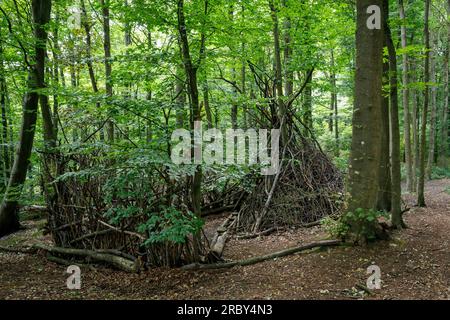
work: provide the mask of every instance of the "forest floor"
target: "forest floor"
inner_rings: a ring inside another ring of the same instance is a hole
[[[0,252],[0,299],[446,299],[450,299],[450,179],[430,181],[426,187],[427,208],[415,208],[415,195],[404,194],[404,202],[413,209],[404,216],[409,229],[394,232],[391,240],[378,242],[365,247],[338,247],[301,253],[245,267],[237,267],[227,270],[203,271],[185,271],[177,269],[154,269],[138,274],[131,274],[99,267],[92,269],[82,268],[82,290],[70,290],[66,288],[66,267],[47,261],[44,256]],[[319,226],[248,240],[232,240],[228,243],[224,254],[227,259],[241,259],[264,254],[326,238],[325,233]],[[0,239],[0,246],[17,246],[28,245],[34,242],[52,242],[48,237],[43,237],[39,230],[44,221],[28,221],[23,224],[28,228],[13,235]],[[382,288],[369,294],[360,289],[360,285],[365,285],[367,278],[367,267],[374,264],[381,268]],[[208,224],[212,226],[220,223],[222,217],[214,217]]]

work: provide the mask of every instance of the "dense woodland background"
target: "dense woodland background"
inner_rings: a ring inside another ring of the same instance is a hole
[[[290,227],[306,226],[322,221],[333,237],[360,243],[383,237],[387,229],[406,227],[401,217],[408,209],[402,200],[401,183],[404,193],[417,193],[417,204],[425,207],[424,185],[427,180],[449,177],[449,70],[450,0],[360,0],[354,1],[294,0],[105,0],[97,1],[5,0],[0,3],[0,85],[1,127],[0,190],[4,197],[0,211],[0,237],[19,228],[19,215],[43,206],[48,218],[47,229],[58,249],[109,250],[112,256],[126,258],[145,256],[146,264],[175,266],[201,262],[219,262],[229,233],[251,237]],[[195,120],[202,120],[205,128],[281,128],[282,170],[274,177],[259,176],[259,166],[221,165],[174,165],[171,160],[171,133],[178,128],[192,129]],[[205,215],[232,213],[213,237],[203,230]],[[380,7],[381,28],[370,30],[367,26],[369,4]],[[123,269],[135,269],[124,261],[117,264]],[[383,214],[390,221],[380,226]]]

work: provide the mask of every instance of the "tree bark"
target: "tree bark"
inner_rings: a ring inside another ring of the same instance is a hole
[[[203,85],[203,98],[205,110],[207,121],[207,125],[208,129],[212,129],[213,127],[213,122],[211,109],[209,99],[209,88],[207,79],[205,79],[205,83]]]
[[[391,176],[390,153],[390,145],[391,141],[390,128],[390,117],[389,94],[389,89],[385,93],[383,89],[382,101],[381,122],[382,129],[381,130],[381,148],[379,174],[379,187],[377,201],[377,209],[381,211],[390,212],[391,210],[391,201],[392,185]],[[383,63],[383,86],[390,86],[389,69],[389,61],[385,60]],[[384,43],[387,47],[387,40],[385,37]]]
[[[404,52],[402,56],[402,64],[403,68],[402,72],[403,92],[403,102],[404,132],[405,153],[406,177],[406,181],[407,189],[410,193],[414,190],[413,186],[414,178],[413,180],[412,159],[410,125],[409,94],[409,77],[408,58],[408,54],[406,53],[407,41],[405,14],[403,0],[399,0],[399,5],[400,19],[402,20],[401,31],[401,45]]]
[[[8,136],[8,132],[9,128],[7,112],[8,95],[4,64],[3,49],[2,42],[2,37],[0,37],[0,99],[1,115],[2,131],[1,135],[2,139],[2,155],[3,177],[3,187],[1,188],[2,192],[7,186],[10,175],[11,166],[10,163],[10,155]],[[1,34],[1,28],[0,30],[0,36]]]
[[[391,188],[391,217],[392,225],[399,230],[405,226],[402,218],[401,205],[401,191],[400,140],[399,108],[398,105],[398,89],[397,66],[397,59],[395,47],[393,42],[388,20],[389,18],[389,0],[384,0],[383,4],[384,14],[384,30],[389,54],[390,88],[390,125],[391,147],[391,179],[392,183]]]
[[[356,62],[355,89],[351,151],[348,182],[349,203],[348,210],[353,211],[359,208],[366,209],[374,209],[376,204],[378,189],[378,180],[381,134],[381,108],[382,74],[383,30],[375,29],[371,30],[367,28],[367,20],[369,16],[366,9],[371,5],[377,5],[382,8],[383,0],[357,0]]]
[[[286,123],[282,121],[287,115],[287,111],[286,106],[283,100],[284,95],[283,90],[282,69],[281,54],[280,37],[278,15],[278,9],[274,4],[273,0],[269,0],[269,6],[271,14],[272,22],[272,29],[274,48],[275,79],[276,97],[279,110],[277,110],[279,118],[280,123]],[[282,124],[281,131],[281,145],[286,145],[288,138],[288,134],[286,126]]]
[[[204,55],[205,45],[205,37],[203,33],[201,36],[201,46],[198,64],[194,66],[191,56],[186,23],[184,12],[184,0],[178,0],[177,9],[177,14],[178,22],[177,26],[180,39],[181,50],[183,59],[183,63],[186,75],[188,86],[188,92],[190,99],[192,113],[191,116],[191,130],[194,130],[194,121],[201,121],[201,113],[199,99],[197,75],[198,68]],[[191,194],[193,210],[194,214],[198,217],[201,217],[201,194],[202,172],[201,165],[197,165],[192,181],[191,188]],[[194,236],[194,258],[198,261],[200,252],[200,239],[201,235],[198,231]],[[193,142],[193,147],[192,154],[198,153],[197,147]],[[205,16],[208,11],[208,1],[205,0]]]
[[[448,121],[450,112],[449,101],[450,98],[449,93],[449,68],[450,46],[450,0],[447,0],[447,43],[445,55],[444,60],[444,95],[444,106],[442,114],[442,125],[440,138],[441,142],[441,146],[439,151],[438,162],[439,166],[444,167],[448,167],[449,134],[449,126]]]
[[[331,68],[332,66],[331,74],[332,72],[331,80],[332,90],[331,116],[330,125],[333,127],[334,124],[334,133],[335,145],[334,149],[336,158],[340,156],[340,152],[339,129],[339,123],[338,104],[338,100],[337,85],[336,76],[335,63],[334,52],[332,49],[331,54]],[[330,129],[333,131],[333,128]]]
[[[411,119],[412,131],[412,142],[413,160],[412,179],[413,177],[412,189],[413,193],[417,191],[417,173],[419,165],[419,147],[418,120],[419,116],[418,111],[418,104],[419,106],[417,91],[416,89],[412,89],[411,93],[412,103],[412,115]],[[415,74],[413,72],[412,81],[414,84],[417,80]],[[414,69],[416,68],[411,68]]]
[[[284,68],[285,72],[284,90],[284,94],[289,97],[293,94],[293,78],[294,80],[293,72],[290,65],[291,63],[291,59],[293,51],[291,43],[291,19],[288,14],[288,16],[286,16],[283,24],[284,34]],[[288,5],[286,0],[283,0],[283,7],[288,9]]]
[[[110,23],[109,12],[110,0],[101,0],[102,11],[103,21],[103,33],[104,37],[103,41],[104,51],[105,80],[106,97],[111,98],[113,93],[112,80],[111,76],[112,72],[111,57],[111,51],[110,28]],[[113,120],[108,120],[106,124],[107,138],[109,142],[114,142],[114,125]]]
[[[34,26],[35,53],[33,59],[33,64],[29,66],[28,75],[28,89],[23,101],[23,115],[19,141],[9,183],[0,208],[0,237],[18,229],[20,225],[18,219],[17,204],[25,181],[34,139],[35,130],[39,97],[37,90],[44,88],[45,58],[47,35],[45,26],[50,20],[51,0],[32,0],[32,14]]]
[[[424,65],[425,63],[424,74],[425,89],[424,92],[424,104],[422,112],[421,127],[421,133],[419,149],[419,169],[418,192],[418,207],[426,207],[424,192],[425,180],[425,159],[427,147],[426,137],[427,119],[428,110],[429,104],[429,90],[428,85],[429,81],[430,47],[429,19],[430,7],[430,0],[425,0],[425,25],[424,29],[425,41],[425,58]]]
[[[436,136],[437,118],[436,120],[437,112],[437,96],[436,75],[436,58],[434,53],[430,51],[431,69],[431,79],[432,84],[431,93],[431,108],[430,123],[429,144],[428,157],[427,161],[426,174],[426,179],[430,181],[435,158]]]

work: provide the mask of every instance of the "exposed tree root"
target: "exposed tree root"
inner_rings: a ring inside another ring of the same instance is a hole
[[[294,254],[303,251],[319,247],[323,247],[336,246],[342,243],[340,240],[326,240],[317,242],[284,250],[270,254],[256,257],[248,259],[231,262],[224,263],[206,264],[192,264],[181,267],[185,270],[195,270],[216,269],[220,269],[231,268],[237,266],[246,266],[251,265],[269,260]]]

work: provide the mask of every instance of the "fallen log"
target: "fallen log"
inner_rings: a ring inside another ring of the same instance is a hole
[[[16,253],[31,254],[36,252],[36,249],[34,249],[30,247],[14,248],[10,247],[6,247],[0,246],[0,251],[8,252],[12,253]]]
[[[112,266],[124,271],[134,273],[138,272],[138,268],[137,264],[133,261],[115,255],[103,253],[99,253],[91,250],[83,249],[79,249],[56,247],[49,247],[41,244],[37,244],[32,247],[49,252],[53,254],[59,254],[63,255],[83,257],[87,257],[95,261],[105,263]]]
[[[231,268],[237,266],[246,266],[251,265],[269,260],[294,254],[303,251],[320,247],[325,247],[336,246],[342,243],[340,240],[325,240],[321,241],[315,242],[309,244],[288,249],[280,251],[270,254],[237,261],[231,262],[222,263],[206,264],[200,264],[196,263],[187,265],[182,267],[181,269],[188,270],[197,270],[218,269]]]

